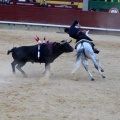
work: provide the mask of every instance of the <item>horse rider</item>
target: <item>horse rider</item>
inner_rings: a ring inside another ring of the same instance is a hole
[[[81,28],[81,26],[77,20],[75,20],[71,26],[69,27],[71,28],[65,28],[64,31],[65,33],[69,34],[69,36],[75,39],[76,39],[76,43],[81,40],[84,39],[89,42],[91,43],[94,53],[98,54],[99,52],[100,51],[95,48],[94,49],[94,45],[92,41],[94,41],[86,35],[80,28]]]

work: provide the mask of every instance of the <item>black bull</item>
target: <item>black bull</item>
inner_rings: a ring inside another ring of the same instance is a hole
[[[62,40],[62,41],[58,43],[59,42],[52,42],[54,43],[49,42],[41,44],[40,45],[40,58],[38,58],[38,45],[28,46],[15,47],[10,50],[8,50],[7,54],[12,53],[12,56],[14,60],[13,61],[11,64],[12,66],[12,70],[14,74],[15,72],[15,68],[17,68],[24,76],[25,74],[25,72],[21,69],[27,62],[38,63],[45,63],[45,73],[48,70],[50,70],[50,63],[51,63],[59,56],[63,53],[68,53],[73,51],[73,47],[68,44],[72,41],[68,42],[64,40]]]

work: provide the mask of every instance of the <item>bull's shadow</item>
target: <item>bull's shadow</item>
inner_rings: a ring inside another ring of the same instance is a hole
[[[47,73],[45,72],[50,71],[50,63],[51,63],[58,57],[62,54],[64,53],[68,53],[73,51],[73,47],[69,44],[71,41],[67,42],[66,40],[63,40],[59,42],[49,42],[35,45],[29,46],[27,46],[15,47],[10,50],[8,50],[7,54],[10,55],[8,54],[12,53],[13,61],[11,64],[12,66],[12,70],[15,75],[16,69],[16,68],[24,75],[26,75],[24,71],[21,69],[27,62],[36,63],[45,63],[45,69],[44,73]]]

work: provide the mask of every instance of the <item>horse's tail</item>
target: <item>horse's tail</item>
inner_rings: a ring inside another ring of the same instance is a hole
[[[15,46],[14,48],[13,48],[10,50],[8,50],[7,55],[10,55],[8,54],[13,53],[16,48]]]
[[[81,57],[82,58],[83,55],[85,55],[84,50],[84,48],[80,48],[82,49],[78,50],[77,55],[77,59],[78,61]]]

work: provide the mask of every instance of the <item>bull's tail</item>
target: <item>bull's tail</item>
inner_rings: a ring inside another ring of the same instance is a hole
[[[15,47],[10,50],[8,50],[7,55],[8,55],[13,52],[14,52],[14,51],[16,47]]]

